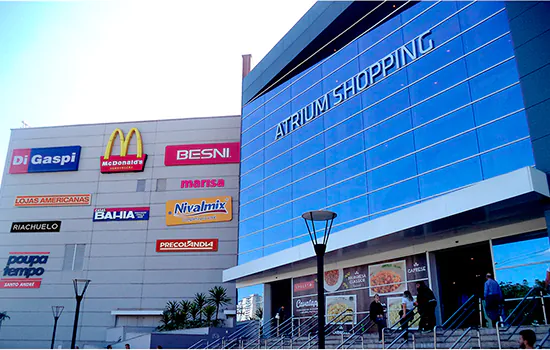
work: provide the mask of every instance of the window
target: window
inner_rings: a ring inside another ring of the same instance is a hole
[[[145,192],[146,180],[144,179],[140,179],[142,180],[137,180],[137,185],[136,192]]]
[[[84,256],[85,248],[86,244],[66,244],[65,247],[65,254],[63,264],[63,271],[81,271],[83,268]]]
[[[166,187],[167,179],[157,179],[156,186],[156,190],[157,192],[166,191]]]

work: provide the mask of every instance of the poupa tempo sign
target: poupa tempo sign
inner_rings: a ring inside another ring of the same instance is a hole
[[[22,288],[26,289],[33,288],[39,288],[42,280],[41,276],[44,274],[45,270],[43,266],[47,263],[50,252],[10,252],[7,263],[3,271],[3,275],[0,281],[0,288],[12,288],[17,289]]]
[[[392,70],[396,70],[427,53],[434,49],[435,45],[432,39],[426,39],[431,33],[430,29],[366,68],[333,89],[324,95],[310,103],[301,109],[277,124],[276,129],[275,141],[309,122],[315,118],[349,99],[376,82],[380,78],[386,77]]]

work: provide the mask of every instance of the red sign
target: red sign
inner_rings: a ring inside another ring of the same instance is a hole
[[[42,278],[38,278],[36,279],[4,279],[0,280],[0,288],[11,289],[9,288],[16,289],[22,289],[40,288]]]
[[[313,281],[305,281],[307,282],[295,283],[294,286],[294,292],[305,291],[310,290],[315,288],[315,282]]]
[[[215,164],[240,163],[240,144],[236,142],[234,143],[200,144],[182,145],[174,145],[166,146],[165,151],[165,158],[164,165],[169,166],[194,165]]]
[[[174,239],[170,240],[156,240],[156,252],[191,252],[214,251],[218,251],[218,239]]]

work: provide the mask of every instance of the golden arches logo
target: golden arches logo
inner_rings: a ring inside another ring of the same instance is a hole
[[[131,128],[125,138],[123,131],[117,127],[111,134],[104,154],[100,160],[100,169],[101,173],[130,172],[134,172],[143,171],[147,155],[143,153],[143,143],[141,134],[137,128]],[[137,138],[137,154],[128,154],[131,139],[135,135]],[[120,137],[120,155],[112,155],[112,148],[117,137]]]
[[[137,140],[137,157],[142,159],[143,155],[143,146],[141,134],[137,128],[131,128],[126,138],[125,138],[124,134],[120,128],[118,128],[113,131],[111,135],[104,154],[104,159],[108,160],[111,154],[114,142],[118,136],[120,139],[120,156],[127,156],[130,143],[130,141],[135,133]]]

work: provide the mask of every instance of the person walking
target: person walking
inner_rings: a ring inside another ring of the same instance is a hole
[[[408,290],[403,293],[402,301],[402,305],[401,303],[402,309],[398,312],[401,318],[400,322],[401,324],[401,330],[405,332],[402,338],[406,341],[408,341],[408,327],[411,320],[414,314],[414,300],[411,293]]]
[[[436,324],[435,314],[435,310],[437,303],[437,301],[433,292],[429,287],[427,287],[423,281],[416,282],[417,294],[417,300],[415,304],[418,306],[418,311],[420,314],[419,331],[424,332],[428,332],[433,331]]]
[[[492,273],[487,273],[484,288],[485,310],[487,315],[492,322],[492,326],[495,327],[499,319],[500,315],[500,311],[502,304],[503,300],[503,296],[502,291],[499,285],[493,278]]]
[[[378,331],[378,337],[379,337],[378,341],[381,342],[382,340],[382,332],[386,325],[384,315],[384,307],[380,300],[379,294],[375,294],[374,300],[370,305],[370,317],[373,322],[377,325]]]
[[[519,347],[522,349],[534,349],[534,348],[536,341],[536,334],[533,330],[529,329],[525,329],[519,332]]]

